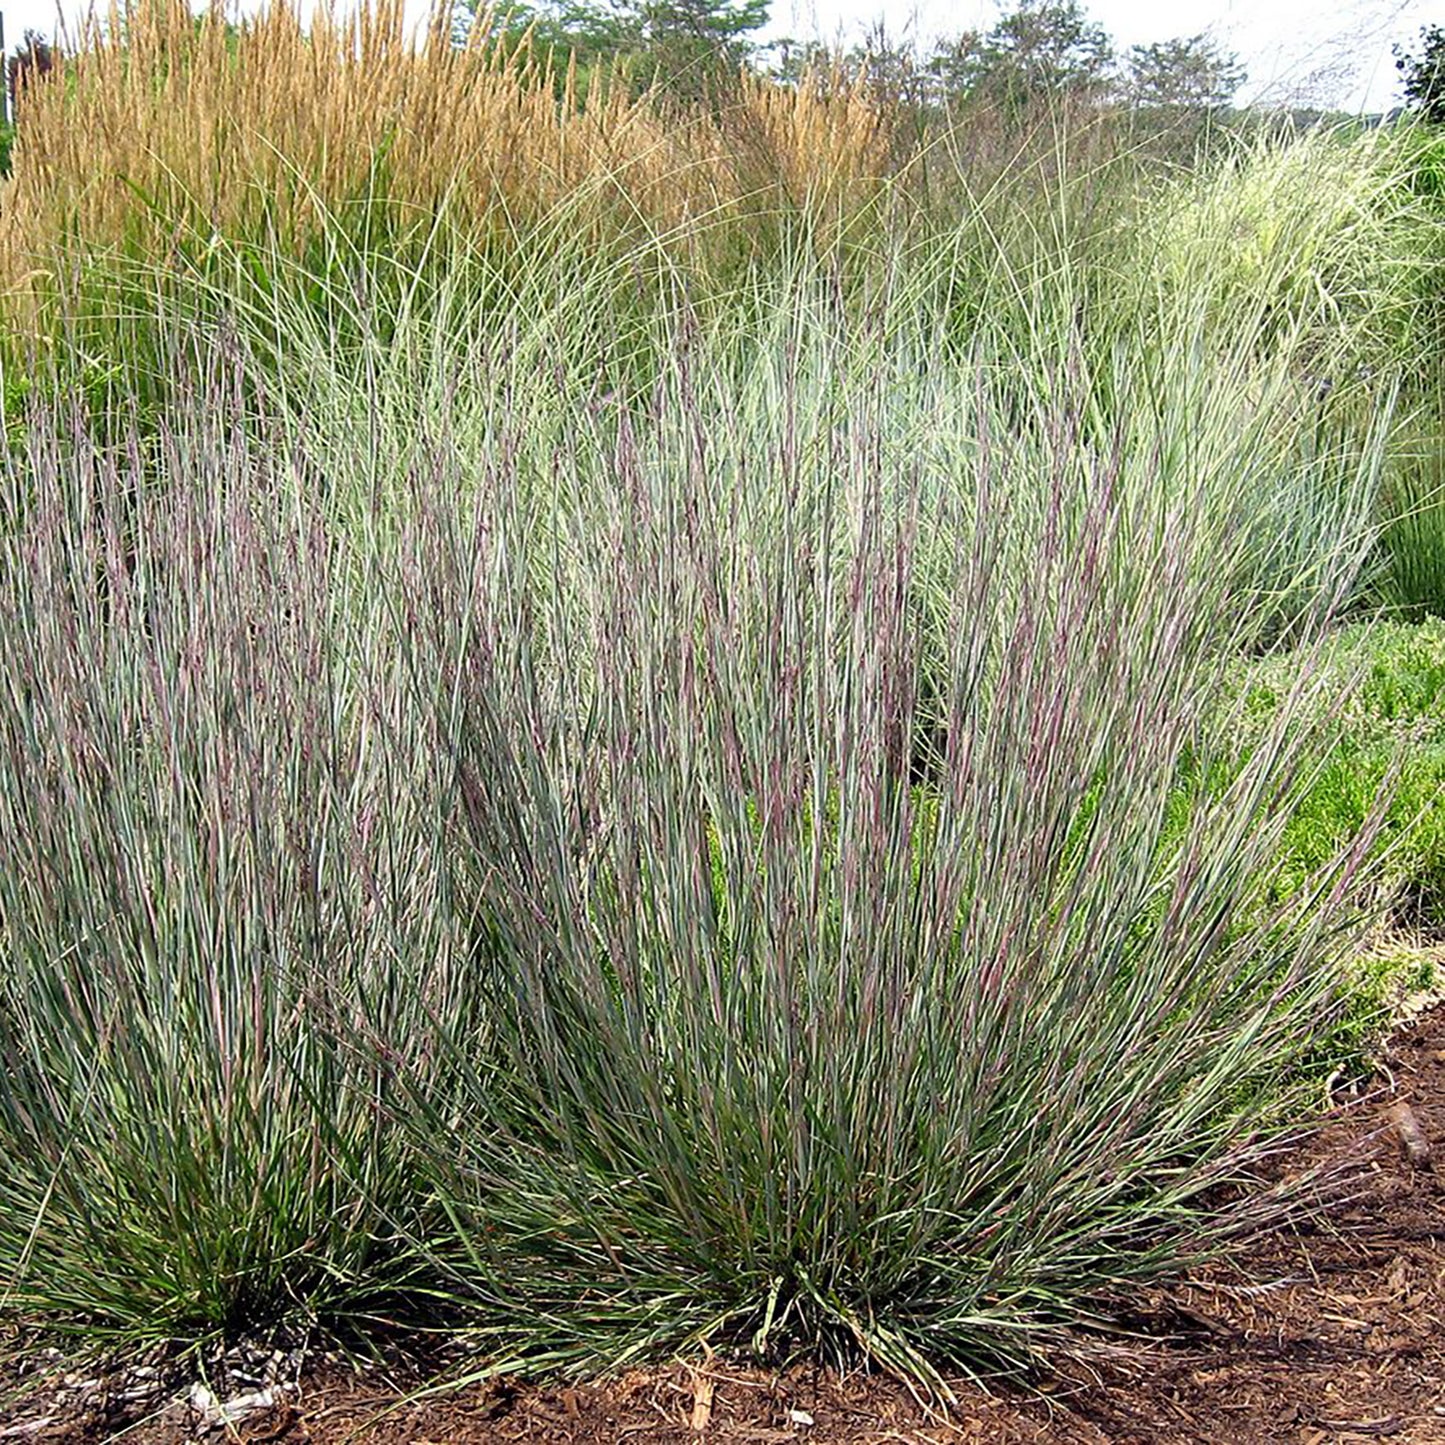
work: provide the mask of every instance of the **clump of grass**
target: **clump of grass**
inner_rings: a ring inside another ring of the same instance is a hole
[[[1274,588],[1308,574],[1307,559],[1321,538],[1381,533],[1375,570],[1363,574],[1356,602],[1408,606],[1410,589],[1428,591],[1435,496],[1427,473],[1436,441],[1421,361],[1438,347],[1439,228],[1432,201],[1417,186],[1419,141],[1412,129],[1274,136],[1239,146],[1221,167],[1185,177],[1155,196],[1140,227],[1126,293],[1143,294],[1146,318],[1160,292],[1172,298],[1163,311],[1199,308],[1206,344],[1231,352],[1243,343],[1291,371],[1299,387],[1298,416],[1287,441],[1303,466],[1284,467],[1271,499],[1282,512],[1279,578],[1261,580]],[[1363,492],[1338,465],[1365,445],[1379,449],[1383,487]],[[1384,403],[1394,410],[1389,426],[1365,437]],[[1281,591],[1284,622],[1297,604]]]
[[[1138,272],[1143,283],[1209,299],[1211,334],[1228,346],[1238,335],[1251,334],[1264,346],[1289,346],[1321,395],[1336,404],[1360,383],[1413,363],[1431,309],[1424,302],[1439,259],[1436,218],[1413,184],[1417,147],[1410,131],[1339,135],[1324,130],[1242,143],[1223,166],[1181,178],[1177,187],[1158,196],[1151,223],[1141,229],[1141,260],[1153,259]]]
[[[881,165],[883,123],[855,86],[812,84],[785,89],[758,78],[740,78],[724,112],[667,108],[621,84],[594,83],[583,106],[546,56],[500,41],[486,25],[476,25],[466,47],[453,45],[445,6],[415,38],[398,3],[371,4],[343,18],[319,6],[306,24],[283,2],[232,25],[218,7],[198,19],[174,0],[143,0],[88,25],[61,79],[30,88],[0,224],[0,267],[10,288],[41,280],[36,268],[57,269],[69,252],[199,260],[216,242],[276,240],[292,258],[341,216],[377,241],[404,235],[447,203],[477,240],[504,217],[514,224],[546,216],[561,201],[574,203],[572,222],[602,244],[611,236],[668,235],[683,253],[721,235],[718,219],[741,215],[761,227],[776,209],[845,220],[871,203]]]
[[[96,1333],[189,1338],[299,1318],[350,1315],[415,1283],[389,1217],[417,1204],[406,1144],[385,1114],[397,1065],[420,1066],[427,1016],[453,957],[432,816],[416,808],[418,765],[372,617],[345,613],[347,557],[310,498],[305,455],[258,450],[235,396],[214,376],[191,391],[189,411],[131,450],[99,451],[82,429],[53,417],[7,465],[0,619],[6,661],[0,693],[0,816],[6,840],[0,876],[0,1280],[3,1307]],[[389,1054],[363,1058],[342,1043],[341,1022],[383,1032]]]
[[[480,253],[519,273],[555,262],[562,271],[581,248],[630,290],[641,319],[682,272],[694,291],[727,293],[735,277],[806,241],[839,263],[868,250],[895,207],[883,176],[890,122],[843,72],[788,87],[743,74],[716,106],[678,105],[598,73],[582,99],[551,57],[479,23],[463,48],[451,43],[446,6],[416,35],[397,4],[381,3],[342,17],[321,6],[303,21],[283,2],[232,25],[219,7],[198,18],[174,0],[139,0],[87,25],[56,81],[27,91],[25,128],[0,212],[0,290],[7,314],[0,332],[0,382],[8,427],[18,426],[27,396],[86,397],[98,423],[117,411],[164,409],[168,371],[162,315],[222,293],[229,308],[272,305],[279,289],[315,306],[342,345],[356,342],[350,315],[359,307],[386,311],[355,288],[394,280],[393,305],[413,303]],[[486,300],[504,308],[511,299],[494,285]]]
[[[1437,394],[1402,426],[1381,500],[1382,519],[1374,589],[1379,602],[1393,614],[1408,617],[1445,616],[1445,450],[1445,407]]]
[[[452,1040],[469,1103],[445,1122],[418,1089],[413,1116],[424,1137],[449,1124],[451,1147],[434,1179],[455,1229],[424,1246],[495,1352],[549,1364],[611,1361],[700,1341],[860,1349],[904,1372],[1026,1358],[1036,1332],[1084,1317],[1101,1291],[1178,1263],[1222,1226],[1199,1203],[1207,1187],[1247,1169],[1252,1138],[1337,1001],[1368,822],[1306,885],[1268,906],[1273,863],[1307,755],[1292,730],[1308,681],[1221,796],[1197,789],[1179,829],[1169,823],[1181,776],[1207,767],[1229,650],[1253,639],[1267,614],[1235,589],[1267,460],[1243,445],[1224,392],[1188,418],[1202,444],[1187,453],[1166,444],[1177,417],[1158,401],[1168,373],[1135,356],[1108,383],[1116,395],[1154,396],[1150,419],[1100,440],[1085,421],[1099,383],[1062,355],[1045,395],[994,392],[986,364],[914,370],[906,341],[883,346],[813,319],[761,354],[734,335],[678,348],[649,396],[570,425],[545,490],[529,485],[510,449],[467,489],[444,459],[433,505],[415,524],[409,568],[450,601],[409,634],[447,755],[478,952],[492,972],[499,1021],[486,1049]],[[935,692],[926,739],[918,705],[926,676]]]
[[[153,426],[30,425],[10,456],[0,622],[8,663],[0,712],[3,928],[0,1249],[13,1303],[138,1334],[234,1326],[296,1308],[337,1317],[407,1291],[473,1328],[488,1364],[594,1365],[706,1341],[858,1351],[936,1385],[939,1364],[1013,1364],[1119,1284],[1174,1267],[1232,1227],[1204,1204],[1211,1185],[1247,1174],[1320,1031],[1339,1015],[1375,819],[1368,813],[1288,889],[1279,888],[1280,844],[1306,786],[1329,677],[1306,663],[1243,758],[1228,741],[1232,658],[1276,634],[1280,591],[1309,598],[1289,616],[1309,639],[1350,594],[1369,537],[1320,529],[1294,568],[1266,503],[1290,476],[1319,477],[1291,357],[1248,331],[1222,346],[1199,307],[1167,305],[1093,338],[1070,270],[959,340],[938,272],[889,260],[856,292],[804,245],[789,270],[754,275],[726,304],[664,268],[663,305],[626,310],[607,265],[562,272],[558,248],[478,268],[452,289],[421,265],[374,286],[358,249],[315,298],[212,280],[183,321]],[[1380,449],[1360,443],[1328,472],[1371,496]]]

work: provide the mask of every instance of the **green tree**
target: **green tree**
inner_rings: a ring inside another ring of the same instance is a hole
[[[946,103],[967,99],[983,88],[994,71],[998,57],[990,50],[988,37],[976,30],[970,30],[937,45],[928,60],[928,69],[939,99]]]
[[[837,62],[854,65],[860,63],[860,58],[856,52],[845,54],[820,40],[814,39],[800,40],[792,37],[779,40],[772,45],[773,63],[769,73],[777,80],[785,84],[798,84],[805,78],[830,71]]]
[[[516,45],[527,36],[538,50],[577,56],[579,63],[620,54],[636,46],[640,32],[635,22],[621,7],[605,3],[578,3],[574,0],[545,0],[541,3],[515,3],[502,7],[489,7],[486,0],[457,0],[454,11],[453,38],[462,44],[483,13],[489,13],[489,36],[505,45]]]
[[[624,62],[643,83],[656,83],[694,99],[731,74],[756,53],[749,37],[768,22],[769,0],[541,0],[514,5],[493,24],[505,37],[518,39],[528,33],[534,46],[562,60],[574,58],[581,70],[606,62]],[[462,30],[475,20],[478,0],[463,0]]]
[[[56,58],[54,49],[41,33],[28,28],[24,33],[22,43],[6,66],[6,82],[8,86],[13,116],[19,110],[23,93],[27,86],[54,69]]]
[[[927,101],[932,89],[932,80],[911,42],[890,32],[881,18],[872,24],[862,45],[849,53],[845,58],[849,72],[863,76],[870,92],[880,105],[891,108],[919,107]]]
[[[768,22],[769,0],[639,0],[634,11],[642,42],[639,54],[645,73],[671,91],[687,98],[699,98],[728,82],[755,53],[750,36]]]
[[[1003,103],[1019,111],[1038,101],[1063,96],[1099,96],[1107,90],[1113,68],[1113,45],[1105,29],[1088,18],[1078,0],[1023,0],[1016,9],[1002,16],[987,33],[969,31],[935,49],[930,65],[943,99],[951,101],[980,95]]]
[[[601,0],[554,0],[537,8],[532,22],[535,42],[559,53],[574,53],[582,64],[618,57],[639,48],[642,38],[641,26],[633,6]]]
[[[1425,120],[1433,124],[1445,124],[1445,29],[1438,24],[1421,28],[1419,54],[1403,51],[1396,46],[1396,67],[1404,77],[1404,91],[1407,104]]]
[[[1247,75],[1237,56],[1222,51],[1213,39],[1202,34],[1130,48],[1124,86],[1129,99],[1139,107],[1207,111],[1221,110],[1229,106]]]

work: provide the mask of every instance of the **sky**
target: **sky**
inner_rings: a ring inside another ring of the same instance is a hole
[[[1118,49],[1204,32],[1241,58],[1250,75],[1241,100],[1331,104],[1353,111],[1385,110],[1400,100],[1391,42],[1411,48],[1424,24],[1445,22],[1445,5],[1435,0],[1205,0],[1084,0],[1084,9],[1110,33]],[[851,42],[861,39],[872,23],[882,17],[890,34],[929,41],[973,28],[987,28],[1005,8],[991,0],[773,0],[771,35],[802,37],[815,34]]]
[[[1084,0],[1084,9],[1111,34],[1118,48],[1207,32],[1244,63],[1251,78],[1239,98],[1249,102],[1330,105],[1353,111],[1383,111],[1400,100],[1391,42],[1413,45],[1423,24],[1445,21],[1445,4],[1435,0],[1206,0]],[[997,0],[773,0],[768,38],[821,38],[850,44],[861,40],[874,22],[882,19],[890,34],[927,44],[970,28],[987,28],[1008,5]],[[87,6],[85,0],[35,0],[0,0],[6,46],[12,50],[27,27],[54,36],[59,13],[72,26]],[[425,10],[427,0],[408,0],[408,6]]]

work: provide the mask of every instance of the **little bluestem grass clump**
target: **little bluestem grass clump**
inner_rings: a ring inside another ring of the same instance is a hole
[[[347,1049],[341,1024],[380,1031],[397,1058],[420,1048],[433,993],[421,979],[443,979],[451,949],[431,810],[417,810],[412,779],[422,764],[370,616],[342,613],[348,559],[311,501],[304,457],[261,449],[244,425],[238,397],[215,376],[191,392],[193,419],[121,452],[98,451],[83,431],[54,416],[8,469],[0,572],[4,683],[0,698],[0,927],[5,959],[0,978],[0,1300],[30,1316],[123,1336],[191,1338],[270,1325],[281,1317],[345,1317],[412,1282],[386,1212],[407,1216],[417,1197],[404,1143],[385,1115],[392,1061]]]
[[[1186,308],[1105,354],[1060,315],[1035,318],[1029,369],[1006,326],[955,347],[922,282],[857,311],[826,266],[800,268],[734,310],[693,311],[683,290],[649,320],[641,379],[599,376],[598,326],[568,350],[577,297],[547,296],[503,322],[485,305],[381,317],[388,343],[327,349],[313,309],[177,325],[168,393],[191,401],[138,432],[38,413],[8,458],[0,601],[1,834],[0,1262],[12,1308],[139,1337],[424,1309],[472,1332],[484,1368],[598,1365],[702,1343],[858,1351],[935,1385],[939,1366],[1015,1363],[1121,1283],[1176,1266],[1239,1221],[1205,1206],[1209,1186],[1246,1176],[1292,1092],[1293,1070],[1339,1002],[1372,820],[1277,898],[1279,840],[1307,779],[1323,675],[1304,665],[1247,759],[1228,757],[1231,658],[1277,628],[1277,592],[1258,585],[1282,470],[1313,468],[1290,367],[1201,346]],[[1306,636],[1350,593],[1370,539],[1354,532],[1310,542]],[[1330,461],[1370,489],[1379,453],[1365,444]],[[276,354],[312,357],[310,372],[274,369]]]
[[[526,438],[502,430],[488,466],[468,475],[449,436],[439,436],[431,504],[409,529],[407,575],[432,579],[436,604],[407,633],[455,793],[455,846],[496,1019],[484,1045],[457,1035],[451,1059],[466,1102],[443,1118],[419,1087],[407,1112],[423,1139],[447,1130],[453,1149],[427,1155],[453,1231],[419,1243],[497,1359],[577,1365],[738,1338],[763,1351],[831,1341],[930,1380],[933,1366],[1025,1359],[1038,1332],[1084,1317],[1101,1292],[1179,1262],[1229,1225],[1200,1206],[1208,1187],[1247,1173],[1298,1061],[1331,1011],[1360,920],[1353,906],[1371,820],[1282,902],[1268,903],[1281,831],[1308,776],[1310,668],[1222,795],[1200,788],[1172,828],[1182,778],[1209,775],[1229,659],[1274,625],[1274,600],[1249,587],[1261,493],[1278,453],[1251,445],[1255,425],[1289,416],[1293,387],[1202,390],[1133,356],[1107,381],[1132,423],[1092,429],[1097,382],[1066,347],[1037,395],[1004,393],[988,361],[917,366],[918,336],[878,339],[808,308],[802,291],[776,349],[684,329],[650,394],[569,419],[543,486],[525,472]],[[1323,595],[1347,595],[1362,545],[1353,537],[1315,559]]]

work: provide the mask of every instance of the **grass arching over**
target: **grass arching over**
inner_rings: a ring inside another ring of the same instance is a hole
[[[0,1016],[13,1069],[0,1092],[0,1251],[10,1307],[139,1337],[234,1329],[294,1312],[338,1322],[409,1300],[472,1330],[486,1361],[584,1367],[707,1341],[858,1348],[913,1375],[1028,1358],[1039,1332],[1087,1316],[1102,1290],[1174,1265],[1230,1225],[1198,1204],[1208,1184],[1239,1175],[1339,996],[1363,857],[1352,835],[1284,900],[1267,907],[1281,834],[1311,756],[1307,676],[1228,787],[1169,824],[1183,764],[1226,746],[1216,713],[1231,655],[1274,627],[1275,597],[1252,580],[1272,536],[1259,507],[1297,452],[1298,387],[1288,367],[1208,356],[1178,321],[1172,346],[1116,351],[1108,376],[1061,318],[1037,329],[1033,371],[1014,368],[1016,332],[953,348],[920,290],[862,315],[840,303],[829,269],[804,267],[742,307],[656,317],[646,386],[598,387],[596,335],[568,323],[600,295],[534,292],[504,326],[465,289],[441,326],[429,308],[383,318],[390,346],[330,347],[314,306],[267,317],[272,348],[256,361],[254,315],[178,326],[176,391],[193,397],[129,449],[38,415],[11,452],[0,621],[10,661],[0,717],[7,856]],[[1347,592],[1369,537],[1344,537],[1313,555],[1313,630]],[[1379,459],[1367,446],[1350,463],[1366,490]]]
[[[1260,906],[1306,754],[1288,724],[1308,686],[1221,797],[1198,796],[1177,834],[1165,827],[1185,760],[1206,757],[1229,652],[1267,623],[1268,601],[1238,588],[1266,459],[1228,424],[1185,460],[1146,432],[1098,455],[1066,399],[1002,428],[970,385],[939,369],[913,381],[897,415],[930,417],[934,446],[907,466],[875,428],[904,377],[848,368],[846,348],[821,369],[795,348],[775,407],[743,408],[729,369],[688,351],[651,405],[564,462],[556,482],[564,541],[545,541],[514,474],[493,472],[473,506],[434,537],[457,612],[414,634],[453,746],[485,949],[509,1003],[499,1045],[468,1092],[477,1143],[460,1138],[437,1185],[458,1228],[434,1253],[496,1347],[566,1363],[740,1334],[758,1344],[847,1339],[904,1372],[1028,1355],[1032,1331],[1083,1316],[1100,1292],[1203,1247],[1214,1221],[1190,1209],[1209,1185],[1248,1166],[1238,1151],[1330,1011],[1350,944],[1352,882],[1363,857],[1349,848],[1273,910]],[[574,726],[558,727],[554,679],[534,661],[553,652],[593,659]],[[944,730],[927,783],[918,785],[917,687],[932,662]],[[581,620],[553,585],[552,552],[576,559]],[[926,659],[915,608],[941,615],[942,656]],[[818,412],[840,368],[856,406]],[[540,600],[522,612],[515,597],[540,574]],[[1052,395],[1071,398],[1065,356]],[[425,1133],[442,1126],[417,1099]],[[501,767],[521,793],[492,786]]]

